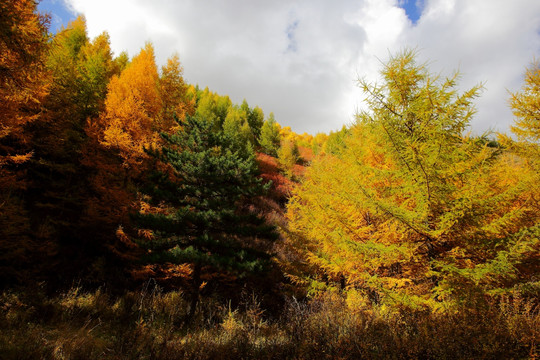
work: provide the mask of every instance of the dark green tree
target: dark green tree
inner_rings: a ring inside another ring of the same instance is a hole
[[[150,154],[168,168],[151,176],[151,185],[145,191],[148,203],[161,209],[160,211],[142,211],[133,217],[145,235],[146,240],[139,240],[140,245],[148,251],[145,260],[151,263],[191,264],[192,268],[191,285],[191,303],[188,319],[193,316],[199,296],[203,273],[217,271],[241,278],[247,275],[264,271],[269,264],[268,248],[277,237],[275,228],[265,223],[263,217],[253,211],[250,201],[268,189],[257,176],[258,170],[253,152],[247,153],[235,150],[233,143],[224,132],[213,129],[213,123],[202,118],[187,116],[185,120],[179,121],[182,129],[174,135],[162,134],[167,143],[163,148],[148,150]]]

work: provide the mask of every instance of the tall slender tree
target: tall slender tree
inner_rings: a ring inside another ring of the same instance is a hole
[[[118,269],[123,260],[131,259],[131,243],[124,241],[122,229],[130,225],[129,215],[136,201],[139,182],[143,180],[143,175],[149,168],[150,158],[144,151],[144,147],[161,144],[160,131],[167,129],[167,125],[161,121],[164,110],[161,94],[158,70],[155,61],[153,46],[149,43],[128,63],[120,74],[114,75],[108,84],[103,108],[98,117],[88,119],[85,129],[88,136],[88,140],[84,155],[84,164],[93,170],[89,177],[89,192],[93,195],[85,199],[85,210],[84,225],[91,229],[95,243],[100,243],[100,254],[103,258],[101,262]],[[115,64],[121,69],[126,62],[122,56]],[[173,106],[171,101],[167,106]]]
[[[17,155],[15,149],[10,149],[8,144],[12,144],[15,139],[24,140],[24,126],[36,120],[39,116],[43,100],[48,93],[48,84],[49,78],[45,70],[45,61],[48,49],[48,18],[37,13],[35,2],[30,0],[7,0],[0,3],[0,112],[1,116],[0,137],[0,163],[8,160],[5,156]],[[7,137],[11,137],[12,141],[7,141]]]
[[[251,152],[253,148],[254,139],[252,130],[249,124],[246,112],[237,106],[231,106],[228,110],[227,115],[223,124],[223,132],[232,142],[235,149]]]
[[[0,285],[6,282],[15,282],[29,275],[26,270],[35,265],[36,254],[48,253],[47,247],[31,237],[31,226],[24,193],[28,184],[26,173],[28,162],[35,153],[30,140],[32,136],[27,126],[42,121],[44,102],[49,92],[50,77],[45,66],[47,52],[49,48],[48,18],[37,13],[36,2],[31,0],[7,0],[0,2]]]
[[[163,105],[160,117],[161,127],[168,131],[177,125],[174,119],[174,114],[181,118],[188,114],[193,115],[196,102],[187,100],[187,94],[188,87],[183,78],[183,69],[180,63],[179,56],[175,54],[167,60],[166,65],[161,68],[161,74],[159,80],[159,87]]]
[[[118,151],[123,160],[123,166],[131,171],[136,171],[136,167],[145,156],[143,148],[156,144],[160,140],[157,135],[160,128],[157,120],[162,109],[162,101],[159,90],[159,77],[156,65],[153,46],[148,43],[121,74],[111,80],[105,102],[105,111],[101,120],[103,131],[100,139],[102,144]]]

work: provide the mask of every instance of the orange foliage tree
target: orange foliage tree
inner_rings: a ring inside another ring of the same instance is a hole
[[[36,13],[36,6],[34,1],[28,0],[7,0],[0,3],[0,82],[0,114],[2,114],[2,121],[0,127],[0,139],[3,143],[6,137],[23,137],[24,125],[33,121],[38,117],[41,104],[48,91],[48,78],[45,71],[44,61],[48,45],[47,18]],[[9,153],[1,155],[15,155],[6,148],[7,144],[2,144],[2,151]],[[7,160],[4,156],[3,161]]]
[[[155,162],[144,150],[150,148],[160,148],[162,141],[160,132],[171,132],[175,130],[173,115],[183,116],[193,111],[192,105],[186,95],[187,88],[182,77],[182,68],[177,56],[170,57],[160,76],[156,65],[153,46],[148,43],[129,63],[119,75],[112,78],[109,84],[103,110],[98,118],[89,120],[86,128],[89,138],[85,159],[86,164],[95,170],[90,181],[94,196],[87,201],[87,221],[100,228],[100,237],[114,253],[124,258],[129,255],[133,245],[124,234],[124,228],[129,227],[130,221],[128,215],[137,198],[137,190],[145,181],[144,174]]]
[[[85,162],[85,153],[90,145],[84,128],[88,118],[96,118],[104,107],[105,96],[109,79],[120,70],[120,64],[113,58],[109,43],[108,35],[104,33],[92,40],[87,37],[85,18],[79,17],[55,35],[52,39],[46,62],[47,69],[50,76],[50,92],[43,104],[43,118],[28,125],[30,140],[34,154],[32,160],[27,164],[29,186],[25,196],[27,200],[34,237],[43,244],[50,243],[45,248],[54,250],[54,255],[44,261],[52,274],[59,273],[55,268],[70,273],[74,270],[81,271],[93,261],[98,248],[93,223],[88,221],[86,207],[89,198],[93,196],[89,182],[95,169]],[[65,282],[72,281],[66,277]]]
[[[159,145],[159,136],[157,132],[158,118],[162,110],[162,102],[159,91],[159,78],[152,45],[148,44],[131,61],[119,75],[114,75],[108,85],[103,109],[98,118],[89,118],[85,129],[89,139],[85,151],[84,161],[87,167],[94,169],[90,179],[90,186],[94,195],[86,201],[87,222],[99,229],[100,237],[107,247],[121,255],[117,250],[115,233],[129,222],[128,215],[130,207],[136,198],[134,183],[144,170],[144,163],[147,158],[143,148]],[[119,236],[120,241],[124,238]]]
[[[105,146],[117,150],[123,161],[122,165],[131,171],[136,171],[137,167],[145,156],[144,147],[158,146],[159,140],[157,119],[162,109],[162,101],[159,90],[159,77],[156,64],[153,47],[149,42],[120,75],[113,77],[108,87],[108,93],[105,102],[105,110],[100,119],[100,143]]]
[[[31,158],[33,150],[29,141],[30,136],[26,126],[41,119],[44,99],[47,95],[49,78],[45,68],[45,58],[48,47],[47,18],[36,13],[36,2],[29,0],[9,0],[0,2],[0,283],[20,280],[27,265],[31,264],[30,253],[37,253],[39,244],[32,241],[30,234],[30,223],[25,206],[23,191],[27,185],[24,169],[27,161]]]

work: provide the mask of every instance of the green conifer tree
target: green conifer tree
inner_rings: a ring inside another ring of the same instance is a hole
[[[204,271],[218,271],[232,274],[240,277],[262,271],[268,266],[269,256],[264,247],[277,238],[274,227],[266,224],[263,218],[249,209],[249,200],[262,194],[269,188],[257,176],[258,171],[253,152],[247,153],[236,150],[234,144],[223,131],[213,131],[212,122],[201,118],[188,116],[180,124],[183,129],[173,135],[162,134],[167,143],[162,149],[148,151],[151,155],[170,167],[170,172],[158,172],[152,178],[152,184],[146,191],[151,203],[165,205],[166,211],[159,213],[140,213],[133,216],[139,226],[152,232],[151,239],[139,243],[149,251],[145,260],[154,263],[192,264],[191,304],[188,319],[194,314],[202,282],[201,275]]]

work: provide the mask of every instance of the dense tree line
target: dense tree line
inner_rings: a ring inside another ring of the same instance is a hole
[[[160,70],[156,64],[153,46],[149,43],[132,59],[124,52],[115,57],[110,48],[108,33],[104,33],[93,39],[88,39],[84,17],[79,17],[55,35],[48,34],[46,17],[37,14],[33,1],[13,1],[2,5],[2,154],[1,171],[3,191],[2,212],[2,279],[6,284],[45,280],[51,287],[69,285],[75,280],[90,284],[112,281],[129,281],[141,266],[145,246],[136,245],[138,229],[132,219],[146,199],[144,191],[153,181],[149,174],[159,169],[166,172],[170,164],[163,158],[150,155],[168,142],[187,133],[183,119],[190,119],[206,129],[208,157],[202,162],[211,161],[215,147],[223,147],[222,161],[208,169],[207,178],[218,180],[225,164],[230,164],[230,174],[249,169],[248,176],[242,176],[236,185],[227,184],[228,179],[220,179],[223,189],[218,184],[196,199],[186,194],[186,204],[205,206],[222,221],[219,207],[228,206],[227,217],[234,208],[249,207],[245,199],[240,203],[235,194],[250,193],[249,184],[257,179],[254,152],[260,142],[279,147],[279,132],[272,115],[266,122],[260,107],[251,108],[245,100],[239,107],[227,97],[185,83],[179,57],[174,54]],[[180,150],[201,139],[199,134],[197,139],[187,138],[175,146]],[[227,195],[218,202],[207,199],[227,189]],[[203,192],[202,183],[196,182],[189,191]],[[269,120],[273,132],[260,135]]]
[[[32,0],[7,0],[0,4],[0,284],[3,290],[40,285],[52,293],[71,288],[75,282],[85,289],[105,287],[123,296],[124,315],[129,317],[129,291],[155,280],[164,290],[183,295],[182,319],[196,323],[197,308],[202,315],[206,299],[234,300],[237,305],[249,291],[264,300],[264,309],[254,305],[244,313],[260,320],[266,308],[285,319],[294,338],[289,310],[308,323],[320,324],[320,316],[335,316],[336,308],[352,313],[351,325],[357,333],[357,321],[382,321],[378,314],[394,321],[402,314],[416,318],[419,330],[430,317],[460,313],[473,320],[488,312],[494,324],[509,302],[518,303],[514,317],[534,322],[540,289],[540,67],[536,62],[527,69],[523,88],[509,99],[516,119],[510,134],[470,134],[479,87],[459,93],[456,74],[448,78],[432,75],[425,64],[418,64],[414,51],[405,51],[392,57],[381,71],[382,83],[358,82],[366,96],[367,109],[357,115],[356,123],[329,134],[301,135],[277,123],[272,112],[266,118],[261,107],[233,103],[230,98],[185,82],[179,55],[172,55],[160,69],[150,42],[134,56],[112,53],[106,31],[92,40],[87,35],[85,19],[81,16],[54,35],[48,32],[48,17],[38,14]],[[515,347],[520,351],[527,345],[532,358],[537,355],[535,333],[526,339]],[[223,327],[234,327],[235,315],[230,303]],[[147,305],[159,314],[158,304]],[[214,310],[220,307],[208,300]],[[170,320],[173,330],[178,321]]]

